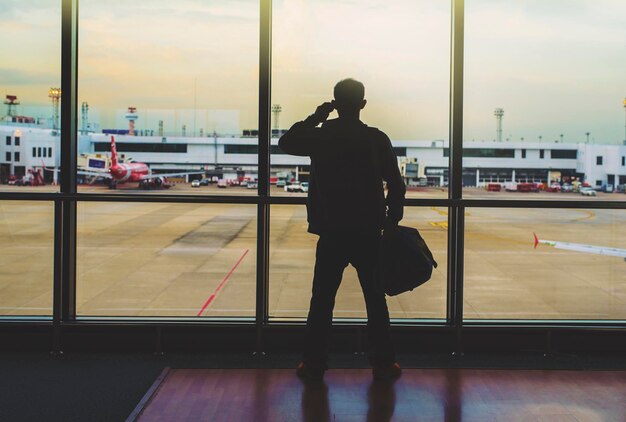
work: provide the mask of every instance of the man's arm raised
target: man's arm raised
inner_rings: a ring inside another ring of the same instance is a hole
[[[334,108],[329,101],[317,107],[316,112],[311,115],[304,120],[296,123],[279,139],[279,147],[285,152],[292,155],[304,156],[308,156],[312,155],[317,144],[316,140],[319,136],[319,130],[317,126],[326,120]]]

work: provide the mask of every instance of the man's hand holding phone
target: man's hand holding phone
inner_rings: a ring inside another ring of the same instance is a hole
[[[335,109],[334,105],[330,102],[324,102],[324,103],[318,106],[314,114],[316,120],[320,123],[324,122],[328,117],[331,112]]]

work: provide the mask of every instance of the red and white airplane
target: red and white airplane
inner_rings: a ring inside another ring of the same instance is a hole
[[[534,248],[537,248],[537,244],[545,244],[556,248],[587,253],[593,253],[603,255],[622,257],[626,262],[626,249],[615,248],[583,244],[539,239],[535,233],[533,233],[534,239]]]
[[[79,170],[78,174],[101,177],[110,179],[109,187],[114,190],[118,184],[123,184],[129,182],[138,182],[140,188],[144,189],[157,188],[168,188],[172,186],[167,183],[166,178],[195,174],[204,174],[204,171],[182,172],[173,173],[153,174],[147,164],[139,162],[119,163],[114,136],[111,136],[111,165],[108,171],[89,171]]]

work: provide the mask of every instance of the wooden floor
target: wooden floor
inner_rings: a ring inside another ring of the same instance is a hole
[[[308,421],[312,422],[335,421],[507,421],[573,422],[578,421],[626,421],[626,372],[588,371],[489,370],[455,369],[405,369],[402,378],[393,383],[373,383],[368,369],[333,369],[327,372],[323,384],[306,385],[296,378],[293,370],[281,369],[171,369],[162,378],[162,382],[153,391],[151,399],[141,404],[140,421]]]

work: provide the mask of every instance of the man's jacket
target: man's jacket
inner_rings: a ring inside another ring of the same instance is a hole
[[[406,189],[397,165],[397,160],[388,136],[380,130],[367,126],[359,120],[337,119],[325,121],[319,129],[314,116],[309,116],[306,120],[296,123],[279,139],[279,147],[288,154],[311,157],[311,163],[307,207],[309,227],[308,231],[314,234],[352,232],[364,232],[379,233],[384,226],[386,218],[394,222],[401,220],[403,215],[403,206]],[[383,180],[387,183],[388,193],[385,199],[383,187]]]

